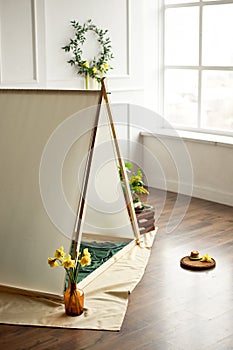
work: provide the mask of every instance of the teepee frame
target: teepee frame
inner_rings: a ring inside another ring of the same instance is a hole
[[[83,182],[79,205],[77,211],[76,222],[74,230],[74,237],[72,243],[72,258],[75,259],[78,253],[82,238],[83,231],[83,227],[85,219],[84,211],[86,203],[86,198],[89,179],[91,166],[92,162],[96,139],[100,115],[101,105],[105,102],[110,127],[115,148],[118,162],[119,162],[119,167],[121,172],[125,190],[124,195],[127,209],[130,220],[134,234],[136,243],[139,244],[140,234],[135,212],[132,199],[128,180],[126,170],[123,159],[121,155],[120,149],[118,141],[115,127],[106,89],[103,78],[101,81],[101,91],[99,103],[96,114],[95,126],[94,127],[91,134],[88,153],[88,157],[86,163]]]

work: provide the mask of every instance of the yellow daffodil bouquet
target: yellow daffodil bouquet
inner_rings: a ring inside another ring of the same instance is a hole
[[[63,246],[62,246],[54,252],[54,257],[49,257],[48,259],[48,263],[50,267],[54,267],[63,266],[71,283],[77,283],[78,279],[78,275],[80,267],[84,267],[91,264],[91,255],[88,250],[88,248],[84,248],[81,253],[80,251],[76,260],[72,259],[70,254],[66,254],[64,250]]]

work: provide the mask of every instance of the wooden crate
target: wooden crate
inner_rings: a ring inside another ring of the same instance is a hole
[[[142,211],[138,212],[136,212],[136,215],[139,228],[141,234],[151,231],[155,229],[155,213],[153,208],[148,208],[150,209],[143,209]]]

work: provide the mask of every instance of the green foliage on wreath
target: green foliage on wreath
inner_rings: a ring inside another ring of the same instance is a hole
[[[73,66],[77,67],[77,73],[81,75],[88,75],[98,81],[104,76],[109,69],[113,69],[111,68],[108,62],[114,57],[111,51],[111,42],[109,37],[107,36],[108,30],[99,29],[92,22],[90,18],[87,22],[82,25],[78,22],[74,20],[70,22],[74,29],[74,33],[75,37],[70,39],[68,44],[61,48],[67,52],[71,52],[73,57],[69,60],[67,62]],[[86,40],[86,36],[85,36],[88,31],[92,31],[96,34],[98,43],[99,43],[100,51],[90,62],[83,58],[83,54],[82,47]]]

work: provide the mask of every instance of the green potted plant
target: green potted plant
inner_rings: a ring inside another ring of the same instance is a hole
[[[132,196],[134,207],[136,211],[144,209],[146,206],[141,201],[140,195],[148,195],[149,191],[144,187],[145,185],[143,181],[143,176],[142,172],[140,168],[137,169],[137,173],[132,173],[131,175],[132,164],[127,162],[126,164],[125,162],[125,167],[128,174],[130,174],[128,178],[129,182],[129,185]],[[124,189],[123,177],[122,176],[121,169],[118,167],[119,174],[123,189]]]

